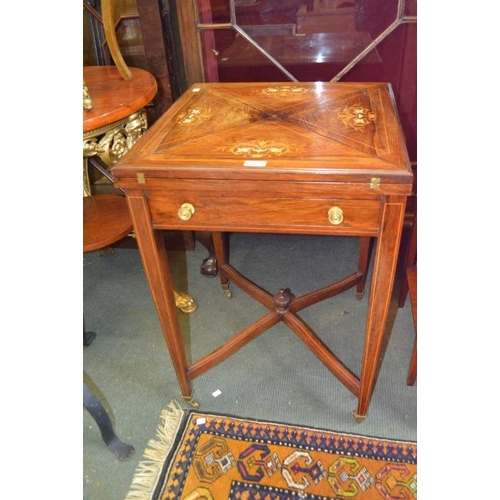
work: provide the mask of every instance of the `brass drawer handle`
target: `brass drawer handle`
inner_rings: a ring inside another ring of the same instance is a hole
[[[183,204],[182,204],[178,211],[178,217],[182,220],[186,221],[190,220],[192,216],[195,212],[195,207],[190,203],[185,203]]]
[[[328,215],[329,221],[332,225],[341,225],[344,219],[344,215],[343,212],[341,208],[336,206],[332,206],[328,211]]]

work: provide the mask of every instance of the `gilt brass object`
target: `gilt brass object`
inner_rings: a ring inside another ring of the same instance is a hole
[[[93,101],[91,97],[87,86],[84,81],[83,86],[83,109],[86,111],[91,111],[93,108]]]
[[[128,116],[123,119],[102,127],[83,133],[83,157],[98,156],[108,168],[112,168],[136,143],[144,134],[148,127],[146,111],[143,109]]]
[[[182,204],[178,211],[178,217],[182,220],[186,221],[190,220],[192,216],[195,212],[195,207],[190,203],[185,203],[183,204]]]
[[[221,284],[222,289],[225,294],[227,298],[231,299],[232,297],[232,293],[230,289],[229,288],[229,283],[225,284]]]
[[[341,208],[336,206],[334,206],[330,208],[328,212],[328,216],[329,220],[332,225],[339,225],[343,222],[344,218],[343,212]]]
[[[191,313],[195,311],[198,307],[196,301],[188,294],[184,292],[179,292],[174,289],[174,295],[176,307],[185,313]]]

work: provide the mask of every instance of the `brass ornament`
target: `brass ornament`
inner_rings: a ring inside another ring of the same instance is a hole
[[[178,210],[178,216],[181,220],[188,221],[190,220],[195,212],[195,207],[190,203],[183,203],[179,209]]]
[[[343,223],[344,217],[343,211],[340,207],[336,206],[332,206],[328,211],[328,216],[329,222],[333,225],[339,225]]]
[[[91,97],[87,86],[84,81],[83,86],[83,107],[84,111],[91,111],[93,108],[93,101]]]
[[[147,128],[147,118],[145,110],[143,109],[138,112],[133,114],[122,120],[113,123],[107,126],[84,133],[83,140],[83,156],[88,157],[97,155],[105,164],[109,168],[115,165],[136,143],[144,134]]]
[[[84,196],[90,195],[90,183],[88,175],[87,157],[98,156],[110,170],[136,143],[144,134],[148,127],[146,111],[142,108],[139,112],[134,113],[123,119],[106,126],[83,133],[83,174]]]
[[[183,312],[188,314],[194,312],[198,306],[195,300],[188,294],[184,292],[178,292],[174,289],[174,296],[176,307]]]

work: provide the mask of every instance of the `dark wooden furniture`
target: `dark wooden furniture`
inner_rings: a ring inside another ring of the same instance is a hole
[[[414,385],[417,374],[417,340],[416,336],[417,332],[417,215],[415,211],[413,218],[405,263],[405,270],[401,287],[398,307],[404,307],[408,295],[409,295],[413,321],[415,330],[415,340],[413,346],[411,359],[407,377],[407,385]]]
[[[114,168],[115,186],[125,191],[150,287],[183,396],[187,401],[192,398],[191,381],[225,359],[279,321],[283,321],[345,386],[359,399],[354,416],[359,421],[366,418],[376,376],[391,296],[407,196],[411,193],[412,175],[390,85],[383,83],[319,83],[217,83],[195,84],[155,123],[137,147]],[[377,240],[367,318],[363,361],[359,377],[345,365],[299,317],[299,310],[355,286],[361,295],[366,275],[366,255],[361,257],[358,269],[341,281],[299,297],[282,288],[272,295],[251,282],[230,265],[224,238],[224,232],[257,232],[360,236],[364,255],[370,236]],[[176,311],[167,253],[159,233],[162,228],[213,231],[221,282],[226,293],[230,280],[268,308],[268,313],[244,329],[220,348],[188,365]]]
[[[412,315],[416,334],[417,330],[417,267],[416,265],[407,271],[409,286],[409,294],[411,303]],[[407,385],[414,386],[417,374],[417,337],[415,336],[410,364],[407,376]]]

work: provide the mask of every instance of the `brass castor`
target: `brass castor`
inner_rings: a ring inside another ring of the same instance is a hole
[[[229,288],[229,284],[222,284],[221,286],[223,291],[227,297],[228,299],[232,298],[232,293]]]
[[[354,419],[359,423],[363,422],[367,417],[367,415],[359,415],[355,412],[357,411],[353,411],[352,416],[353,414]]]
[[[191,396],[183,397],[184,401],[191,406],[196,409],[197,409],[200,407],[200,403]]]

